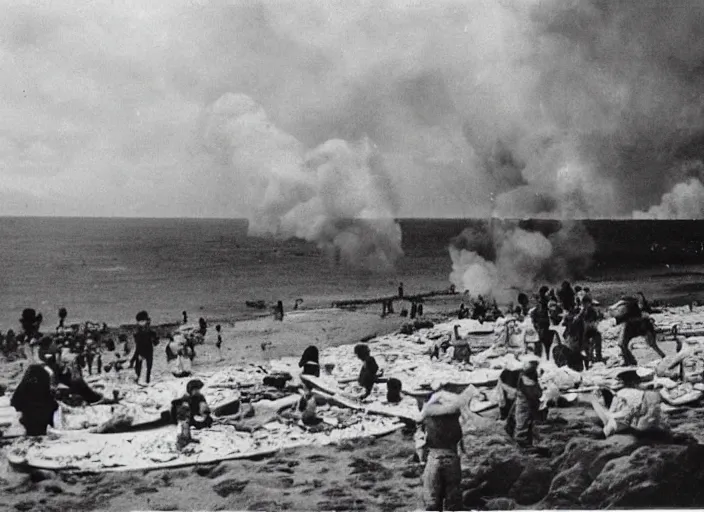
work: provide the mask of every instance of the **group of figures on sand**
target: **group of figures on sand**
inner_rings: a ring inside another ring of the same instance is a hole
[[[495,392],[506,434],[522,449],[539,452],[544,450],[535,444],[534,426],[546,419],[550,408],[559,404],[559,397],[544,393],[539,381],[541,360],[549,360],[551,352],[556,366],[568,366],[577,371],[584,371],[591,364],[602,360],[602,337],[597,325],[604,316],[590,296],[590,290],[564,283],[557,293],[544,285],[534,297],[532,305],[526,294],[519,294],[517,307],[510,306],[503,316],[507,334],[512,323],[530,323],[535,334],[534,338],[524,337],[523,367],[519,370],[502,370]],[[643,295],[637,297],[623,297],[609,309],[609,314],[623,327],[619,344],[625,367],[615,375],[620,383],[615,392],[605,387],[580,399],[593,409],[605,436],[627,433],[644,440],[670,438],[670,426],[661,406],[663,396],[657,391],[642,388],[642,380],[634,366],[638,364],[629,347],[630,340],[642,336],[647,343],[661,358],[656,370],[657,375],[684,382],[691,379],[698,382],[704,379],[703,346],[692,338],[676,337],[677,353],[667,357],[657,345],[655,324],[650,314],[654,312]],[[463,450],[461,423],[467,413],[468,403],[477,392],[470,387],[460,395],[443,390],[440,385],[423,408],[417,446],[419,458],[427,460],[424,473],[424,500],[428,510],[461,510],[461,467],[458,449]],[[431,357],[437,357],[445,349],[455,361],[470,363],[472,355],[467,339],[463,341],[455,325],[455,340],[431,351]],[[698,371],[686,376],[684,368],[696,359]],[[460,307],[458,318],[469,318],[468,309]],[[563,327],[562,338],[557,334],[558,327]]]
[[[125,368],[135,369],[133,379],[139,385],[147,385],[151,382],[155,351],[160,342],[159,336],[151,327],[151,319],[146,311],[140,311],[136,316],[136,328],[133,333],[131,343],[125,333],[118,334],[116,343],[105,325],[90,324],[65,326],[66,311],[63,307],[59,311],[59,324],[53,334],[45,334],[40,330],[44,318],[33,309],[28,308],[23,311],[20,321],[21,333],[13,337],[14,353],[29,361],[29,365],[13,395],[11,405],[21,414],[20,421],[28,435],[44,435],[49,427],[54,427],[54,417],[61,404],[114,404],[120,401],[119,391],[114,391],[112,397],[106,397],[91,387],[84,378],[85,373],[110,375],[119,381]],[[193,333],[189,330],[167,335],[165,350],[166,360],[172,367],[172,373],[177,377],[186,377],[192,374],[185,362],[191,363],[196,355],[195,349],[196,339],[204,337],[207,331],[207,323],[201,317],[198,329]],[[218,335],[218,350],[223,342],[219,324],[216,328]]]
[[[557,404],[555,397],[547,397],[539,382],[541,356],[580,371],[602,358],[601,339],[596,323],[603,316],[587,290],[564,283],[557,293],[543,286],[530,302],[526,294],[518,296],[518,306],[512,306],[503,316],[508,320],[529,320],[537,334],[537,340],[527,340],[526,347],[531,354],[524,358],[521,370],[503,370],[496,385],[500,414],[506,434],[523,450],[541,450],[535,443],[534,426],[546,419],[549,409]],[[80,354],[85,345],[75,341],[77,335],[63,332],[52,337],[40,334],[41,316],[27,309],[21,320],[20,344],[31,346],[32,361],[12,398],[12,404],[22,415],[21,420],[29,435],[45,435],[58,407],[57,383],[65,384],[69,393],[79,394],[87,403],[113,403],[121,400],[119,396],[107,398],[91,389],[82,377],[83,360],[70,350],[73,345]],[[418,399],[420,413],[416,434],[416,455],[425,465],[423,476],[423,497],[428,510],[461,510],[461,452],[466,452],[463,440],[463,423],[469,414],[469,403],[480,394],[472,385],[459,394],[439,380],[430,392]],[[602,423],[605,436],[627,432],[643,437],[668,435],[669,425],[662,411],[660,393],[643,389],[637,371],[628,368],[617,375],[621,385],[616,392],[603,390],[585,398]],[[688,357],[697,357],[702,351],[680,339],[677,355],[666,358],[655,342],[655,326],[648,314],[652,310],[645,300],[626,297],[611,308],[611,313],[624,328],[620,346],[627,366],[636,363],[627,343],[634,337],[643,336],[663,359],[658,368],[658,374],[681,379],[686,378],[683,368]],[[165,421],[179,425],[177,443],[181,448],[194,441],[190,437],[190,428],[208,428],[215,421],[202,391],[203,382],[194,378],[187,383],[185,395],[171,402]],[[388,403],[401,402],[402,382],[394,378],[385,379],[367,344],[357,344],[353,351],[361,363],[357,381],[360,391],[353,398],[361,401],[369,399],[375,387],[386,381]],[[155,347],[160,343],[147,313],[143,311],[136,315],[137,326],[133,336],[134,351],[131,361],[138,381],[146,369],[146,383],[150,381]],[[300,400],[292,414],[304,425],[314,427],[322,421],[315,412],[319,401],[308,384],[303,386]],[[169,336],[166,348],[167,359],[195,357],[195,348],[177,335]],[[321,376],[319,349],[311,345],[304,352],[298,363],[303,375]],[[453,359],[470,362],[472,355],[467,343],[467,352],[455,347]],[[564,339],[553,346],[556,325],[564,327]],[[242,407],[232,419],[234,421],[253,413],[253,408]],[[120,362],[126,365],[128,352],[124,348]],[[198,324],[203,336],[208,324]],[[218,332],[218,347],[222,342],[220,328]],[[430,358],[440,355],[431,350]],[[455,337],[461,338],[456,328]]]

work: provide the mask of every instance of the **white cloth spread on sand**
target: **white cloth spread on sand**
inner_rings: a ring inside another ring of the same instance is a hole
[[[660,404],[660,395],[655,392],[629,388],[626,388],[618,391],[609,409],[610,417],[603,430],[607,437],[630,428],[641,431],[654,430],[669,430],[669,426],[662,412]]]

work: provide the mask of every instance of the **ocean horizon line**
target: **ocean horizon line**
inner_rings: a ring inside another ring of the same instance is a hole
[[[626,217],[547,217],[543,216],[529,217],[470,216],[443,216],[427,217],[419,216],[403,216],[394,218],[395,221],[481,221],[495,220],[518,222],[649,222],[700,222],[704,220],[695,218],[689,219],[649,219]],[[72,215],[0,215],[0,219],[53,219],[62,220],[73,219],[96,220],[185,220],[222,221],[241,221],[246,222],[250,221],[245,217],[175,216],[94,216]],[[373,219],[385,219],[388,217],[377,217]]]

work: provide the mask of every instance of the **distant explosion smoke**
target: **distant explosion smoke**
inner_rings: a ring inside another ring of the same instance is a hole
[[[382,10],[371,2],[237,2],[225,11],[204,9],[205,27],[226,27],[212,35],[213,45],[231,48],[233,65],[221,72],[230,59],[211,61],[204,90],[254,91],[281,129],[247,96],[227,94],[206,109],[208,147],[227,160],[226,177],[235,176],[233,189],[246,190],[245,206],[254,232],[306,238],[328,251],[337,251],[348,264],[388,270],[401,253],[395,190],[403,200],[403,215],[557,219],[702,217],[698,204],[704,173],[690,174],[686,166],[704,159],[704,40],[701,28],[704,6],[700,1],[663,2],[659,0],[561,0],[445,2],[387,2]],[[568,223],[550,237],[516,228],[492,228],[481,246],[451,247],[454,267],[452,281],[463,289],[522,286],[579,274],[594,251],[593,241],[578,224]],[[332,136],[362,142],[327,141]],[[364,140],[367,133],[378,147]]]
[[[461,291],[468,291],[472,294],[490,295],[500,300],[511,300],[515,295],[515,289],[527,291],[536,289],[537,284],[552,283],[579,275],[587,269],[595,248],[593,240],[579,222],[567,222],[555,233],[546,237],[541,233],[497,223],[486,229],[468,228],[451,242],[449,249],[453,267],[449,280]]]
[[[348,265],[373,271],[390,271],[401,254],[401,229],[394,217],[395,205],[384,171],[370,141],[365,139],[353,144],[342,140],[330,140],[309,151],[294,137],[273,125],[262,108],[245,94],[226,94],[211,105],[207,112],[205,124],[205,142],[213,152],[226,158],[239,179],[251,192],[248,207],[251,234],[269,234],[284,238],[297,237],[316,243],[319,247]]]
[[[652,207],[646,211],[635,211],[633,215],[634,219],[654,219],[658,220],[675,219],[704,219],[704,186],[700,180],[692,177],[689,181],[675,185],[671,191],[664,194],[661,203]]]

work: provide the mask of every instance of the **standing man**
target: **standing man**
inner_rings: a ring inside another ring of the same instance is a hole
[[[513,411],[509,415],[506,425],[506,431],[517,443],[521,447],[526,448],[532,446],[534,436],[533,431],[534,422],[540,417],[540,411],[542,392],[538,379],[538,370],[539,360],[535,358],[527,358],[517,383],[515,402],[512,407]]]
[[[150,327],[150,319],[147,311],[141,311],[136,315],[137,327],[137,331],[134,335],[135,347],[135,371],[138,384],[141,376],[142,362],[146,361],[146,384],[150,384],[151,373],[153,362],[154,348],[158,343],[158,338],[156,334]]]
[[[539,294],[536,298],[537,305],[530,311],[531,321],[538,335],[540,343],[545,352],[546,358],[550,360],[550,350],[553,340],[554,334],[550,328],[551,322],[549,314],[547,296],[547,287],[542,287]],[[536,353],[540,356],[542,351],[540,347],[536,346]]]
[[[421,418],[425,431],[425,453],[427,453],[427,460],[423,476],[423,497],[426,510],[440,511],[447,510],[461,510],[461,464],[457,445],[466,455],[460,419],[462,401],[460,396],[443,390],[439,385],[437,391],[431,395],[421,411]]]
[[[598,329],[599,312],[593,307],[593,302],[590,296],[586,295],[582,300],[582,317],[584,324],[584,332],[583,337],[584,349],[586,352],[590,363],[598,362],[602,362],[602,337]]]
[[[403,282],[401,282],[399,283],[398,292],[398,298],[402,300],[403,300],[404,296],[404,289]]]

